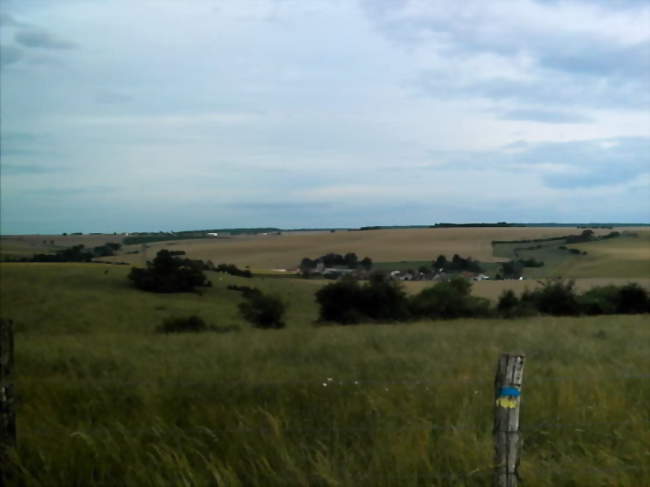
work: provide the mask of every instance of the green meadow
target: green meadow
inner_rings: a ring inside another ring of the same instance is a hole
[[[94,264],[0,264],[2,316],[16,322],[16,346],[18,445],[11,453],[13,484],[31,486],[180,485],[195,486],[491,486],[493,383],[496,362],[501,352],[520,351],[526,353],[521,424],[525,442],[520,473],[528,486],[641,486],[650,484],[650,328],[644,316],[604,316],[592,318],[534,318],[523,320],[454,320],[393,325],[313,326],[318,312],[313,296],[322,281],[257,277],[249,280],[211,273],[212,286],[197,294],[152,295],[131,288],[126,278],[129,267]],[[228,284],[251,285],[281,296],[289,305],[286,330],[251,329],[238,315],[239,293],[226,289]],[[162,335],[153,330],[166,317],[196,314],[214,325],[240,325],[241,332]]]

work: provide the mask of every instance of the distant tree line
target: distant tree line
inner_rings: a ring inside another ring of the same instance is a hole
[[[522,224],[502,222],[495,223],[464,223],[460,224],[452,223],[437,223],[430,228],[471,228],[475,227],[482,228],[505,227],[526,227],[526,224]]]
[[[634,233],[628,232],[623,233],[616,231],[609,232],[608,234],[601,236],[596,236],[593,230],[589,229],[585,229],[579,235],[569,235],[532,239],[508,240],[493,240],[491,245],[500,244],[531,243],[547,242],[563,240],[567,243],[581,243],[595,240],[615,238],[625,236],[636,236]]]
[[[471,295],[471,282],[458,276],[447,282],[440,282],[409,297],[404,291],[399,282],[387,279],[384,275],[375,272],[367,283],[361,284],[354,279],[346,278],[325,286],[315,293],[319,307],[319,318],[321,322],[330,322],[348,325],[363,322],[401,322],[411,320],[467,318],[510,318],[537,315],[573,316],[624,313],[650,313],[650,302],[647,291],[642,287],[634,283],[623,286],[609,286],[594,288],[582,294],[575,292],[573,281],[554,280],[543,283],[541,287],[532,291],[525,291],[520,298],[511,290],[502,292],[496,307],[491,306],[489,300]]]
[[[19,262],[48,262],[52,263],[57,262],[91,262],[94,257],[101,257],[112,256],[121,249],[121,244],[110,242],[103,245],[88,249],[82,244],[59,250],[52,254],[39,253],[31,257],[25,257],[12,259]]]

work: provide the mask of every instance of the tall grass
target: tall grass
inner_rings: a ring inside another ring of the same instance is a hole
[[[650,328],[641,316],[514,320],[465,320],[397,325],[363,325],[355,327],[307,327],[315,314],[309,286],[286,280],[255,280],[254,284],[293,298],[294,314],[285,330],[263,331],[246,328],[238,334],[163,335],[152,333],[162,315],[192,310],[209,321],[221,315],[225,321],[242,324],[234,313],[240,293],[227,293],[221,280],[204,296],[182,295],[162,299],[121,286],[121,277],[94,267],[58,266],[58,286],[51,287],[53,276],[46,266],[8,275],[3,265],[2,311],[20,324],[17,339],[18,447],[13,453],[14,483],[28,486],[162,485],[285,486],[408,486],[491,485],[493,377],[497,358],[502,351],[522,351],[527,354],[521,421],[525,442],[521,471],[529,486],[640,486],[650,484],[650,381]],[[79,318],[69,309],[81,310]]]

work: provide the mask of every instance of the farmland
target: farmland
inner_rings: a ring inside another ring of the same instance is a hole
[[[14,320],[16,332],[18,446],[12,457],[20,485],[47,486],[89,485],[358,486],[491,486],[493,381],[495,361],[503,351],[523,351],[527,357],[522,404],[522,428],[526,443],[520,473],[530,486],[609,485],[636,487],[650,483],[650,415],[650,383],[645,371],[650,370],[650,329],[645,316],[543,317],[510,320],[472,319],[349,326],[315,326],[319,311],[313,296],[325,280],[258,276],[248,279],[207,271],[213,285],[196,293],[154,294],[135,290],[126,278],[131,267],[96,263],[0,263],[1,316]],[[479,229],[488,236],[464,229],[404,230],[346,232],[247,237],[211,241],[173,242],[193,257],[209,251],[215,260],[270,269],[330,251],[354,251],[378,261],[428,261],[442,251],[499,260],[487,253],[492,241],[567,233],[567,229]],[[635,238],[592,242],[575,245],[588,253],[577,257],[573,268],[578,288],[634,281],[650,287],[646,232]],[[286,330],[255,330],[243,321],[237,310],[242,295],[227,288],[230,284],[253,286],[282,298],[288,305]],[[153,331],[167,317],[198,315],[210,324],[238,328],[239,332],[163,335]],[[538,284],[534,281],[475,282],[473,293],[495,300],[504,288],[519,292]],[[431,283],[408,282],[406,290],[412,293]],[[114,260],[141,259],[142,254],[121,254]],[[274,260],[266,264],[256,251]],[[151,258],[159,243],[146,250]]]
[[[558,228],[518,228],[454,228],[354,231],[318,232],[287,232],[277,235],[238,236],[233,238],[203,239],[148,244],[145,250],[147,258],[151,258],[160,248],[171,248],[186,251],[189,257],[198,259],[232,263],[241,267],[248,266],[254,269],[295,268],[303,257],[316,257],[329,252],[342,253],[353,252],[361,256],[369,256],[376,262],[405,260],[409,261],[430,260],[441,254],[452,255],[456,253],[487,262],[503,260],[493,255],[491,241],[496,240],[539,238],[577,233],[576,229]],[[140,264],[143,262],[143,254],[132,254],[114,259]],[[143,246],[126,246],[127,250],[143,251]]]

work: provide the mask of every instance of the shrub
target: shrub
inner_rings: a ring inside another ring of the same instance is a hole
[[[488,316],[490,312],[490,305],[488,299],[472,296],[471,292],[472,282],[457,276],[448,282],[440,282],[429,288],[423,290],[411,299],[411,309],[414,316],[433,319],[438,318],[447,319],[451,318]]]
[[[510,318],[517,315],[518,308],[520,307],[520,301],[519,299],[512,290],[504,290],[501,294],[498,301],[497,308],[498,313],[502,316],[506,318]]]
[[[578,297],[579,305],[582,313],[590,315],[609,314],[616,313],[619,306],[619,289],[617,286],[609,285],[610,286],[595,287],[587,291]]]
[[[564,316],[576,315],[580,313],[580,308],[574,287],[574,280],[564,281],[560,279],[555,279],[542,282],[542,287],[526,294],[525,302],[531,302],[538,311],[544,314],[560,316]]]
[[[243,270],[239,269],[236,265],[232,264],[220,264],[214,269],[218,272],[222,272],[231,275],[241,277],[249,278],[253,277],[251,271],[247,269]]]
[[[336,322],[343,324],[353,324],[362,321],[364,317],[361,311],[362,293],[361,288],[356,280],[345,278],[327,285],[323,287],[316,292],[316,300],[320,306],[319,317],[321,321]]]
[[[513,261],[509,261],[501,264],[501,269],[500,273],[504,279],[510,279],[517,278],[521,277],[523,271],[523,267],[521,263]]]
[[[409,315],[409,302],[406,294],[398,281],[391,280],[383,273],[376,272],[371,275],[368,283],[361,288],[361,305],[359,311],[366,316],[373,320],[392,321],[408,319]]]
[[[545,266],[543,261],[539,261],[533,258],[528,258],[530,259],[519,259],[519,263],[524,267],[541,267]]]
[[[240,314],[256,328],[273,329],[278,329],[286,327],[283,319],[286,309],[285,303],[278,297],[264,294],[258,290],[255,292],[244,293],[245,301],[239,304]]]
[[[255,294],[260,294],[261,292],[259,289],[247,286],[229,285],[228,284],[227,289],[241,292],[244,297],[248,297]]]
[[[160,333],[173,333],[196,332],[200,332],[208,330],[208,327],[203,319],[195,315],[193,315],[186,317],[174,317],[165,319],[162,324],[157,327],[156,331]]]
[[[650,304],[647,291],[642,287],[636,283],[629,283],[620,288],[618,295],[617,312],[626,314],[637,313],[645,313],[650,311]]]
[[[362,286],[355,280],[351,278],[344,278],[334,283],[326,285],[316,293],[316,299],[320,306],[320,320],[345,324],[354,324],[363,321],[395,321],[407,319],[409,315],[409,306],[408,299],[399,282],[388,279],[386,275],[378,272],[371,275],[369,281]]]

